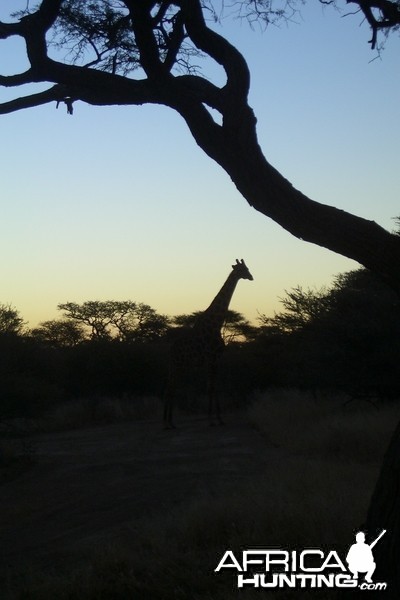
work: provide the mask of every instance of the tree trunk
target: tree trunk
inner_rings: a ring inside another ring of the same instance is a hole
[[[373,579],[377,581],[385,581],[389,584],[384,597],[398,600],[400,596],[400,422],[394,432],[385,455],[377,483],[371,499],[367,520],[368,537],[373,538],[376,532],[386,529],[386,533],[374,549],[374,555],[377,567]]]
[[[239,119],[230,127],[225,124],[220,130],[211,124],[208,128],[206,121],[199,123],[193,113],[180,110],[197,142],[204,151],[226,170],[238,189],[252,207],[271,218],[296,237],[321,246],[357,261],[380,275],[395,291],[400,292],[400,236],[390,233],[375,223],[330,206],[313,201],[297,190],[275,169],[267,162],[257,142],[254,126],[249,126],[253,114],[249,108],[249,113],[243,115],[243,123]],[[373,539],[383,528],[388,530],[374,549],[377,567],[373,580],[377,582],[388,582],[388,588],[384,593],[386,599],[400,599],[400,423],[394,434],[384,459],[380,476],[373,495],[367,521],[369,539]]]
[[[237,120],[230,126],[224,125],[218,132],[206,127],[190,114],[183,114],[197,142],[203,150],[225,169],[240,192],[251,206],[276,222],[299,239],[313,243],[354,260],[379,274],[391,287],[400,293],[400,236],[390,233],[374,222],[359,217],[342,210],[313,201],[292,186],[265,158],[258,144],[254,128],[248,122],[255,117],[249,107],[249,114],[243,116],[243,125]]]

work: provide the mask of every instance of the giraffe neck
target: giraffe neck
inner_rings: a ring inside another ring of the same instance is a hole
[[[231,272],[220,290],[209,306],[200,316],[194,327],[200,327],[206,325],[220,331],[226,318],[230,302],[238,282],[238,276],[233,272]]]

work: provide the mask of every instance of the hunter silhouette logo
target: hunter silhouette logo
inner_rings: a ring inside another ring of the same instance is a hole
[[[372,549],[383,536],[387,532],[384,529],[377,538],[369,545],[365,543],[365,534],[359,531],[356,535],[356,543],[351,546],[347,555],[346,560],[350,570],[353,574],[354,579],[358,579],[358,573],[366,573],[365,577],[365,581],[372,584],[372,576],[376,567],[373,556]]]
[[[365,534],[360,531],[356,534],[356,543],[352,544],[344,561],[335,550],[324,550],[317,548],[306,548],[302,550],[295,550],[279,548],[255,549],[242,550],[239,556],[231,550],[226,550],[215,569],[216,573],[224,570],[237,571],[237,588],[251,587],[256,588],[356,588],[363,590],[384,590],[388,587],[386,582],[372,582],[372,576],[376,567],[372,550],[386,532],[384,529],[370,545],[365,542]]]

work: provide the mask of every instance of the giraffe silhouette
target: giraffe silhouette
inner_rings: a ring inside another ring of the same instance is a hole
[[[198,316],[193,326],[182,331],[171,347],[168,378],[164,395],[164,425],[166,429],[174,428],[172,417],[174,399],[179,385],[185,372],[193,366],[205,366],[207,379],[208,413],[210,424],[214,424],[214,416],[218,424],[222,424],[219,400],[215,392],[215,382],[218,358],[223,351],[225,346],[222,338],[221,331],[227,316],[229,305],[237,284],[240,279],[254,280],[243,259],[232,266],[232,270],[222,287],[207,309]]]

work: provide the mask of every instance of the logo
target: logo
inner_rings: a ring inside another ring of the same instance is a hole
[[[335,550],[325,552],[320,549],[291,550],[278,548],[268,549],[255,549],[243,550],[239,556],[227,549],[215,569],[216,574],[226,570],[237,573],[237,587],[270,588],[358,588],[362,590],[385,590],[387,586],[386,582],[374,582],[372,577],[376,568],[372,550],[386,532],[384,529],[372,543],[367,544],[365,534],[360,531],[355,535],[356,543],[351,545],[344,561]]]
[[[372,549],[383,536],[386,532],[386,530],[382,530],[378,537],[370,544],[365,543],[365,534],[359,531],[356,535],[356,543],[351,546],[348,552],[346,559],[349,569],[353,575],[353,579],[357,581],[359,573],[365,573],[365,582],[360,585],[360,589],[377,589],[373,583],[372,576],[376,568],[376,564],[373,556]]]

